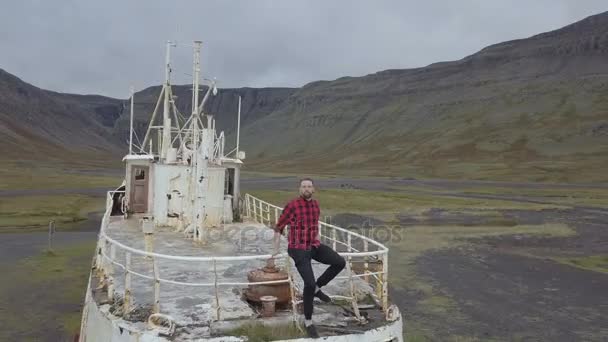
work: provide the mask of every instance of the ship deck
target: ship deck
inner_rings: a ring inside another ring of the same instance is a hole
[[[247,283],[247,272],[265,266],[265,260],[235,260],[195,261],[159,258],[142,255],[123,248],[105,249],[103,260],[111,270],[115,295],[113,301],[108,300],[106,290],[95,275],[92,279],[93,296],[102,311],[113,319],[120,320],[133,331],[144,331],[148,328],[145,322],[152,311],[155,296],[154,263],[158,264],[156,277],[177,283],[160,282],[159,302],[161,314],[171,316],[177,328],[171,340],[178,341],[204,337],[220,336],[243,323],[254,321],[269,325],[290,323],[293,319],[291,306],[277,311],[274,317],[260,319],[259,308],[244,299],[243,290],[248,286],[204,286],[200,284],[213,284],[216,280],[221,283]],[[107,237],[122,245],[136,250],[180,257],[211,257],[258,256],[272,253],[273,231],[261,223],[247,222],[225,224],[220,228],[210,228],[208,242],[200,243],[169,227],[156,227],[151,237],[153,247],[147,249],[139,216],[133,216],[126,219],[121,216],[110,216],[104,231]],[[355,278],[353,282],[362,314],[367,317],[367,325],[361,326],[356,321],[347,301],[325,304],[316,301],[313,319],[324,337],[373,329],[386,323],[382,309],[375,304],[363,303],[373,292],[372,287],[362,279]],[[343,272],[323,289],[331,296],[351,296],[350,282]],[[126,316],[122,311],[122,301],[125,297],[126,273],[121,267],[127,264],[129,258],[131,311]],[[277,259],[277,266],[284,269],[288,261],[297,290],[303,288],[301,280],[289,258],[283,256]],[[327,266],[313,263],[315,274],[319,276]],[[285,251],[286,243],[284,237],[280,247]],[[114,262],[113,266],[107,261],[111,258]],[[218,300],[220,308],[218,320]]]

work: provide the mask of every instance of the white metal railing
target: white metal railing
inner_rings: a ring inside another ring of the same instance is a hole
[[[353,277],[361,277],[376,289],[376,297],[380,302],[385,313],[388,308],[388,248],[382,244],[368,237],[332,224],[321,221],[319,221],[319,236],[322,241],[331,243],[333,249],[338,251],[338,246],[346,247],[346,251],[339,251],[338,253],[347,259],[346,276],[337,277],[334,279],[349,279],[351,287],[351,298],[353,302],[353,306],[356,306],[356,300],[354,300]],[[267,225],[276,224],[282,212],[282,208],[264,201],[249,194],[245,194],[245,206],[246,216],[256,221]],[[362,261],[363,265],[363,269],[361,273],[352,272],[352,264],[357,261]],[[381,269],[375,272],[370,271],[370,262],[381,266]],[[358,242],[362,246],[363,252],[353,246]],[[370,277],[376,281],[370,283]]]
[[[213,287],[216,301],[216,319],[221,321],[221,308],[219,298],[219,286],[244,286],[289,283],[292,296],[292,307],[294,319],[296,321],[296,311],[295,288],[288,253],[253,255],[205,257],[201,256],[185,256],[171,255],[151,252],[131,247],[108,236],[106,229],[109,224],[113,201],[113,194],[122,191],[109,191],[107,195],[106,210],[102,218],[95,263],[99,278],[107,284],[108,294],[108,299],[114,299],[115,283],[115,267],[121,268],[124,273],[125,291],[123,299],[123,313],[131,311],[132,297],[131,290],[132,276],[152,281],[154,286],[154,300],[153,309],[154,313],[160,313],[160,284],[164,283],[192,287]],[[335,297],[346,298],[351,301],[356,316],[360,319],[353,279],[362,278],[377,290],[373,297],[381,306],[386,314],[388,307],[388,298],[387,294],[388,284],[388,249],[380,243],[370,238],[331,224],[320,222],[320,235],[321,239],[332,244],[334,249],[339,245],[347,249],[338,253],[347,259],[346,271],[347,275],[335,279],[349,279],[351,297]],[[286,280],[282,280],[255,282],[239,282],[219,281],[217,270],[217,262],[225,262],[259,260],[265,261],[272,257],[278,260],[285,260],[284,265],[288,276]],[[159,260],[170,260],[211,263],[213,267],[213,281],[204,283],[188,282],[162,278],[158,264]],[[280,208],[246,193],[244,204],[247,218],[266,224],[276,223],[280,214]],[[132,268],[131,261],[133,254],[147,257],[151,259],[153,274],[148,275],[137,272]],[[355,259],[361,259],[363,266],[363,270],[359,272],[351,270]],[[356,250],[353,245],[356,240],[363,244],[363,251]],[[117,259],[117,251],[121,249],[124,253],[124,262]],[[369,269],[370,263],[376,263],[382,267],[375,271]],[[371,245],[373,250],[368,250]]]

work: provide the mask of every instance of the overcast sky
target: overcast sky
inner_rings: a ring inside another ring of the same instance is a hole
[[[177,40],[178,46],[173,52],[174,84],[190,83],[192,53],[191,42],[196,39],[203,41],[203,76],[217,78],[221,87],[238,87],[301,86],[314,80],[363,75],[386,69],[419,67],[440,61],[460,59],[488,45],[507,40],[520,38],[555,29],[608,9],[607,0],[537,0],[381,1],[285,1],[199,1],[59,0],[5,0],[0,11],[0,67],[39,87],[64,92],[96,94],[127,98],[130,84],[139,89],[161,82],[164,76],[164,45],[168,39]]]

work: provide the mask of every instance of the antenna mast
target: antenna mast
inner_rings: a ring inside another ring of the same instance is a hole
[[[130,126],[129,147],[129,155],[133,154],[132,150],[133,142],[133,127],[134,107],[134,88],[132,85],[130,88],[131,97],[130,106]]]
[[[163,125],[162,144],[160,154],[159,152],[161,160],[166,160],[168,149],[172,146],[171,135],[171,127],[172,129],[170,114],[170,103],[171,99],[170,84],[171,69],[170,62],[170,51],[172,46],[176,45],[170,41],[167,41],[166,46],[165,74],[165,82],[163,86],[164,93],[163,114]]]

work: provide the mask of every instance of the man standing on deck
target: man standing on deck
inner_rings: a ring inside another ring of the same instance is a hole
[[[331,298],[321,291],[321,287],[329,283],[345,266],[345,260],[338,253],[328,246],[321,244],[318,238],[319,230],[319,222],[320,211],[318,201],[312,198],[314,191],[313,179],[308,178],[300,179],[299,197],[289,202],[285,207],[277,223],[274,227],[275,232],[275,244],[277,252],[280,240],[279,234],[282,234],[286,225],[290,225],[288,240],[288,254],[293,259],[297,269],[304,282],[303,299],[306,331],[310,337],[319,337],[315,327],[312,323],[313,305],[314,296],[327,303],[331,302]],[[314,260],[330,266],[316,281],[310,260]]]

